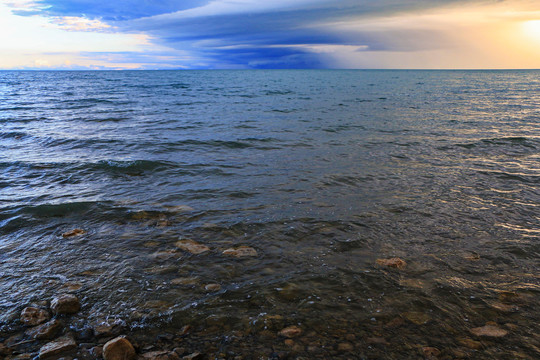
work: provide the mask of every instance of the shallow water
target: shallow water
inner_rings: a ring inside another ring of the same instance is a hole
[[[537,358],[540,354],[539,330],[540,172],[540,71],[292,71],[0,72],[0,341],[20,329],[15,316],[24,306],[46,300],[59,293],[72,292],[81,298],[84,308],[69,324],[74,332],[107,319],[122,319],[132,334],[151,342],[156,335],[175,334],[188,323],[194,332],[182,340],[185,347],[206,352],[209,357],[276,357],[283,353],[308,358],[422,358],[422,347],[436,347],[444,358]],[[469,331],[492,321],[509,333],[502,338],[478,337]],[[195,256],[179,249],[174,243],[187,237],[209,247],[211,251]],[[238,259],[222,255],[223,250],[241,245],[255,248],[257,257]],[[298,325],[304,333],[287,345],[277,332],[288,325]],[[408,262],[401,271],[376,264],[376,260],[394,257]],[[62,234],[79,227],[87,234],[64,238]],[[222,289],[208,292],[204,286],[218,282]]]

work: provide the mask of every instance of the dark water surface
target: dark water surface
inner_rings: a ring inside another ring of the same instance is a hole
[[[0,72],[0,341],[21,330],[17,317],[23,306],[47,301],[59,293],[73,292],[84,304],[81,313],[64,321],[82,343],[84,330],[106,320],[124,322],[125,332],[142,345],[159,338],[163,347],[184,346],[188,352],[203,351],[210,358],[315,358],[424,359],[424,347],[436,347],[440,358],[503,359],[540,358],[540,269],[540,71],[181,71],[97,72]],[[177,248],[176,241],[188,238],[210,247],[210,251],[196,256]],[[240,259],[222,255],[222,250],[242,245],[256,249],[258,256]],[[508,333],[501,337],[477,336],[470,330],[490,323]],[[302,334],[287,343],[276,333],[291,324],[302,328]],[[400,270],[378,265],[375,260],[394,257],[406,260],[407,266]],[[64,238],[62,234],[79,227],[87,234]],[[193,331],[180,340],[179,330],[189,323]],[[206,284],[220,284],[218,291],[205,290]],[[25,345],[39,348],[43,341]]]

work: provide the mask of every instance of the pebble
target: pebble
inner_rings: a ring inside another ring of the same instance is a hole
[[[136,354],[134,349],[131,343],[124,337],[118,337],[111,340],[106,343],[103,348],[103,358],[106,360],[131,360],[135,358]]]
[[[93,326],[93,330],[94,336],[98,337],[115,336],[119,335],[126,326],[126,324],[123,320],[119,319],[110,320],[102,321],[98,323]]]
[[[299,336],[302,332],[302,331],[299,327],[295,326],[289,326],[289,327],[282,329],[279,333],[279,335],[285,337],[289,338],[293,338]]]
[[[210,250],[210,248],[202,244],[196,242],[190,239],[182,239],[184,240],[177,241],[175,244],[178,248],[196,255],[199,254],[206,252]]]
[[[458,342],[462,345],[470,349],[478,350],[482,348],[482,343],[478,341],[473,340],[469,338],[463,338],[458,340]]]
[[[33,326],[38,325],[50,319],[50,315],[48,311],[35,307],[27,307],[22,310],[20,317],[20,321],[24,324],[29,326]]]
[[[242,257],[254,257],[258,256],[258,255],[257,251],[253,248],[246,246],[239,246],[241,247],[225,249],[222,253],[224,255],[231,256],[239,258]]]
[[[27,330],[25,334],[30,337],[34,339],[53,339],[62,327],[62,323],[57,319],[53,319],[48,322],[33,328]]]
[[[422,325],[427,323],[427,322],[431,320],[430,316],[424,313],[420,312],[406,312],[402,314],[406,319],[417,325]]]
[[[507,335],[508,331],[505,330],[500,328],[495,325],[491,324],[487,324],[484,326],[471,329],[471,333],[477,336],[496,337],[502,337]]]
[[[441,353],[442,352],[438,349],[434,347],[423,347],[422,350],[424,356],[429,359],[438,357]]]
[[[77,228],[66,232],[62,234],[62,237],[66,238],[70,237],[83,235],[86,234],[86,231],[82,229]]]
[[[350,352],[354,350],[354,346],[352,344],[348,343],[340,343],[337,348],[339,352],[340,351],[345,352]]]
[[[208,284],[204,287],[206,291],[216,292],[217,291],[221,290],[221,285],[216,283],[210,283],[212,284]]]
[[[403,260],[397,257],[393,257],[395,258],[383,259],[377,259],[376,262],[379,265],[385,266],[393,268],[402,269],[406,267],[407,263]]]
[[[65,294],[55,298],[51,302],[51,310],[56,314],[73,314],[79,311],[81,306],[79,300],[76,296],[69,294]]]
[[[141,360],[178,360],[181,358],[173,351],[174,352],[164,351],[152,351],[154,352],[149,352],[141,355],[139,358]]]
[[[176,285],[195,285],[199,282],[199,278],[197,277],[183,277],[181,278],[176,278],[171,280],[171,284]]]
[[[77,345],[74,339],[68,336],[64,336],[46,344],[40,348],[39,354],[39,358],[42,359],[48,358],[74,349],[78,346]]]

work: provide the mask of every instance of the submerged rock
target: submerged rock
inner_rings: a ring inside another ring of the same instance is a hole
[[[77,228],[66,232],[62,234],[62,237],[66,238],[71,237],[78,236],[86,234],[86,231],[82,229]]]
[[[171,280],[171,284],[176,285],[195,285],[199,283],[199,278],[197,277],[182,277],[180,278],[176,278]]]
[[[118,337],[111,340],[106,343],[103,348],[103,358],[106,360],[133,360],[136,356],[135,350],[130,342],[124,337]]]
[[[430,316],[424,313],[420,312],[406,312],[402,314],[406,319],[413,323],[417,325],[421,325],[425,324],[431,320]]]
[[[289,338],[293,338],[298,336],[303,333],[302,332],[302,331],[299,327],[295,326],[289,326],[289,327],[282,329],[278,334],[281,336]]]
[[[224,250],[222,254],[224,255],[236,257],[238,258],[243,257],[254,257],[258,256],[258,255],[257,251],[253,248],[246,246],[242,246],[235,248],[231,248]]]
[[[212,284],[208,284],[204,287],[206,291],[210,291],[213,292],[221,290],[221,285],[216,283],[210,283]]]
[[[155,351],[151,352],[145,353],[140,356],[139,357],[140,360],[180,360],[180,358],[175,352],[163,351]]]
[[[70,294],[66,294],[55,298],[51,301],[51,310],[56,314],[73,314],[79,311],[81,306],[79,300],[76,296]]]
[[[38,325],[50,319],[50,315],[49,312],[43,309],[35,307],[27,307],[22,310],[20,317],[20,321],[24,324],[29,326],[33,326]]]
[[[196,242],[190,239],[182,239],[184,240],[177,241],[175,244],[178,248],[196,255],[196,254],[200,254],[206,252],[210,250],[210,248],[202,244]]]
[[[34,339],[53,339],[62,327],[62,323],[57,319],[53,319],[48,322],[31,329],[27,330],[25,334],[30,337]]]
[[[402,269],[406,267],[407,263],[403,260],[397,257],[393,257],[395,258],[383,259],[377,259],[376,262],[379,265],[385,266],[393,268]]]
[[[424,356],[428,359],[433,359],[437,357],[441,354],[441,351],[438,349],[434,347],[423,347],[422,350]]]
[[[68,336],[64,336],[52,342],[50,342],[41,347],[39,353],[39,358],[42,359],[50,358],[59,354],[75,349],[77,345],[74,339]]]
[[[502,337],[507,335],[508,333],[509,332],[505,330],[500,328],[493,324],[487,324],[484,326],[471,329],[471,333],[477,336],[494,337]]]
[[[345,352],[350,352],[354,350],[354,346],[352,344],[348,343],[339,343],[337,347],[338,351]]]

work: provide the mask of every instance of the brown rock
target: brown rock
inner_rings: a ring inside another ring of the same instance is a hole
[[[291,339],[286,339],[284,342],[286,345],[291,347],[295,345],[295,342]]]
[[[177,247],[192,254],[200,254],[206,252],[210,250],[210,248],[206,246],[196,242],[190,239],[182,239],[184,240],[177,241],[175,244]]]
[[[77,229],[79,228],[66,232],[62,234],[62,237],[66,238],[70,237],[83,235],[86,234],[86,231],[82,229]]]
[[[337,349],[339,350],[337,351],[346,352],[350,352],[354,350],[354,346],[352,344],[348,343],[339,343]]]
[[[424,356],[429,359],[438,357],[441,353],[442,352],[438,349],[434,347],[423,347],[422,350]]]
[[[149,352],[141,355],[139,358],[141,360],[180,360],[180,358],[175,352],[163,351],[152,351],[154,352]]]
[[[97,323],[93,326],[93,332],[96,337],[102,337],[119,335],[122,332],[126,325],[126,323],[120,319],[108,319],[110,320],[101,321]]]
[[[500,328],[495,325],[487,324],[486,326],[474,328],[470,330],[473,334],[477,336],[496,337],[501,337],[506,336],[508,332],[505,330]]]
[[[199,278],[195,277],[183,277],[181,278],[176,278],[171,280],[171,284],[176,285],[195,285],[199,282]]]
[[[51,310],[56,314],[72,314],[77,313],[80,309],[81,305],[77,297],[73,295],[69,294],[65,294],[55,298],[51,302]]]
[[[26,307],[21,311],[20,321],[24,324],[29,326],[33,326],[38,325],[50,319],[50,315],[48,311],[39,308],[33,307]]]
[[[180,331],[179,331],[178,335],[180,336],[184,336],[190,333],[192,329],[192,326],[190,325],[184,325]]]
[[[417,325],[422,325],[427,323],[427,322],[431,320],[430,316],[424,313],[420,312],[406,312],[402,314],[406,319]]]
[[[253,248],[246,246],[242,246],[235,248],[231,248],[224,250],[222,254],[224,255],[236,257],[238,258],[243,257],[254,257],[258,256],[258,255],[257,251]]]
[[[103,356],[105,360],[130,360],[135,359],[136,355],[135,351],[131,343],[124,337],[118,337],[111,340],[106,343],[103,348]]]
[[[204,287],[206,291],[216,292],[217,291],[221,290],[221,285],[216,283],[211,283],[213,284],[208,284]]]
[[[382,259],[377,259],[376,262],[379,265],[390,267],[394,268],[401,269],[405,268],[407,264],[406,263],[405,261],[399,258],[395,257],[396,258]]]
[[[367,338],[366,341],[368,344],[385,345],[389,345],[385,338],[379,337],[369,337],[371,338]]]
[[[34,339],[53,339],[62,327],[62,323],[57,319],[53,319],[48,322],[34,328],[27,330],[25,334],[30,337]]]
[[[289,327],[282,329],[278,334],[281,336],[289,338],[293,338],[299,336],[302,332],[302,331],[299,327],[295,326],[289,326]]]
[[[44,359],[49,358],[62,353],[75,349],[77,346],[75,340],[68,336],[64,336],[46,344],[40,348],[39,355],[39,359]]]
[[[483,347],[481,342],[473,340],[469,338],[462,338],[458,340],[460,344],[470,349],[478,350],[482,348]]]

